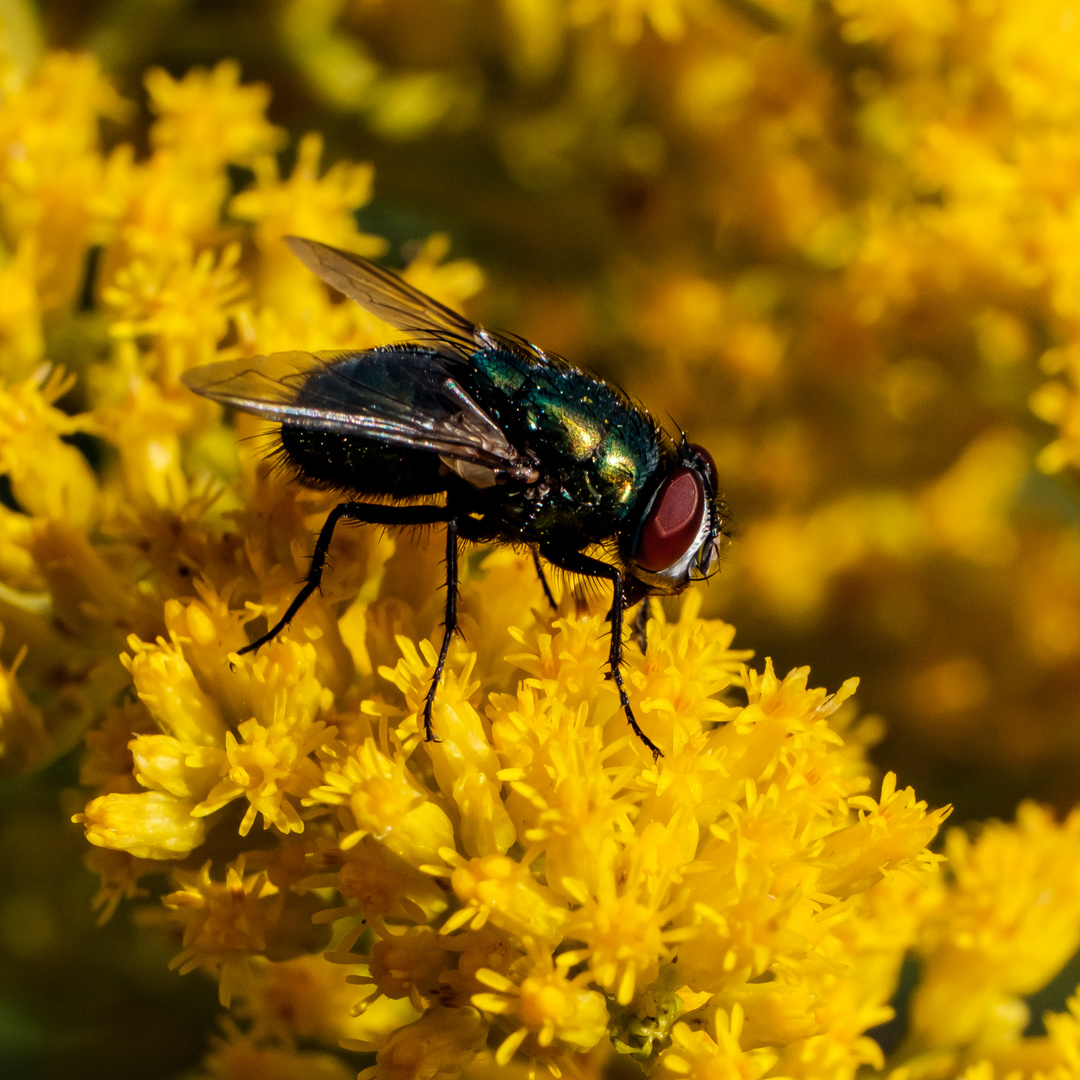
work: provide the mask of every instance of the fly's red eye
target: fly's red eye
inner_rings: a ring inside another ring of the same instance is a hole
[[[658,573],[674,565],[687,553],[699,533],[705,511],[705,498],[700,476],[692,469],[681,467],[673,471],[658,492],[640,530],[635,560],[638,566],[651,573]]]
[[[697,444],[690,444],[689,448],[698,458],[703,466],[714,499],[718,497],[719,492],[718,473],[715,462],[710,453],[703,447]]]

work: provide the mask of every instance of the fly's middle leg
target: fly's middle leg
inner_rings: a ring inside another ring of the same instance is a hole
[[[432,711],[438,686],[441,680],[448,652],[450,641],[457,628],[458,572],[458,521],[452,518],[447,521],[446,554],[446,602],[444,624],[444,635],[430,687],[427,693],[423,710],[425,737],[426,741],[439,742],[433,731],[432,718]]]

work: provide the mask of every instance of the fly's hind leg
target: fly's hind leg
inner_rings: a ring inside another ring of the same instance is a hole
[[[306,580],[280,620],[263,635],[238,651],[240,655],[254,652],[278,636],[292,620],[303,605],[320,586],[328,552],[336,526],[342,519],[362,523],[403,526],[431,524],[446,520],[447,512],[444,508],[435,506],[393,506],[354,502],[338,504],[329,514],[320,531],[312,556]]]
[[[432,726],[432,707],[445,664],[450,640],[457,627],[457,553],[458,521],[447,508],[438,506],[398,506],[370,503],[346,502],[334,507],[325,521],[315,545],[306,581],[281,618],[269,631],[239,651],[241,655],[255,651],[281,633],[307,600],[320,586],[328,552],[336,526],[342,520],[371,524],[409,527],[447,522],[447,593],[444,637],[432,681],[425,699],[424,712],[425,739],[436,742]]]

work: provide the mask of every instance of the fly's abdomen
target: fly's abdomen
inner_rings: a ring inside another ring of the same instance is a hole
[[[446,376],[431,350],[416,346],[401,346],[340,355],[309,372],[299,386],[293,405],[298,412],[310,412],[312,421],[282,422],[280,439],[285,457],[307,484],[363,495],[387,495],[406,498],[436,494],[446,489],[446,470],[435,451],[405,445],[394,433],[407,429],[414,438],[416,419],[437,417],[437,392]]]
[[[333,489],[360,495],[388,495],[406,498],[436,494],[446,489],[445,471],[434,454],[285,423],[281,425],[280,436],[285,459],[297,472],[299,479],[312,486]]]
[[[314,487],[324,487],[359,495],[389,495],[405,498],[435,494],[446,489],[446,476],[437,457],[422,450],[413,450],[346,435],[300,427],[284,422],[281,427],[281,444],[286,460],[296,470],[301,481]]]

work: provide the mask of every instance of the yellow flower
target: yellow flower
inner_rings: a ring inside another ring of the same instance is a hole
[[[380,239],[358,233],[350,213],[370,200],[374,175],[371,165],[336,163],[320,178],[318,173],[323,144],[321,136],[311,133],[302,139],[298,148],[296,165],[288,181],[280,179],[275,159],[267,154],[259,155],[254,162],[256,181],[253,187],[237,195],[230,203],[229,210],[236,218],[257,223],[256,236],[268,257],[273,253],[278,266],[274,267],[278,277],[287,277],[303,283],[311,291],[310,276],[303,273],[280,242],[283,236],[293,234],[320,239],[335,246],[353,249],[364,255],[380,254],[384,246]],[[263,291],[263,300],[272,303],[275,298]]]
[[[129,108],[99,71],[98,62],[89,55],[52,52],[45,57],[39,69],[27,77],[6,70],[3,107],[0,111],[0,217],[6,242],[30,249],[30,276],[40,310],[62,310],[75,302],[82,279],[82,254],[87,244],[98,240],[115,178],[99,147],[99,119],[122,119]]]
[[[269,1045],[250,1035],[242,1032],[231,1024],[225,1036],[215,1038],[213,1049],[206,1057],[203,1075],[211,1080],[234,1080],[247,1076],[288,1077],[303,1077],[307,1080],[353,1080],[355,1070],[329,1053],[308,1051]]]
[[[519,1025],[501,1042],[495,1055],[496,1063],[505,1067],[527,1040],[530,1044],[529,1056],[542,1058],[553,1048],[580,1052],[592,1049],[606,1033],[609,1019],[603,995],[587,988],[588,974],[582,973],[571,979],[565,973],[574,963],[564,955],[556,960],[549,955],[541,955],[534,947],[514,969],[516,980],[487,968],[476,972],[477,980],[492,991],[473,995],[472,1003],[483,1012],[499,1017],[502,1024],[508,1026]]]
[[[225,163],[248,164],[259,154],[277,148],[284,140],[284,133],[269,123],[265,115],[270,96],[268,88],[259,84],[240,86],[240,66],[234,61],[224,60],[211,71],[194,69],[177,81],[161,68],[147,73],[145,81],[152,109],[158,118],[151,129],[155,147],[173,149],[186,158],[198,163],[197,168],[210,175],[217,173]]]
[[[245,875],[245,859],[241,857],[226,872],[224,882],[215,882],[211,875],[211,863],[207,862],[197,871],[177,871],[174,876],[181,888],[162,898],[163,905],[177,913],[177,920],[183,928],[183,949],[169,965],[182,974],[200,967],[220,976],[219,994],[222,1004],[227,1006],[252,959],[267,950],[269,937],[280,922],[286,898],[269,880],[265,870]]]
[[[424,791],[408,767],[406,755],[398,754],[392,759],[380,751],[370,738],[340,765],[333,763],[323,772],[324,785],[311,791],[310,802],[343,806],[348,810],[346,832],[340,840],[345,851],[370,834],[386,844],[389,851],[413,865],[420,866],[433,860],[440,848],[452,842],[453,834],[451,822],[440,806],[427,800]]]
[[[86,836],[90,843],[113,850],[124,851],[140,859],[168,859],[183,855],[200,846],[205,839],[205,827],[192,813],[195,805],[192,800],[179,798],[163,792],[146,791],[134,793],[116,793],[100,796],[89,803],[83,813],[74,816],[73,820],[86,826]]]
[[[925,969],[912,1004],[912,1037],[923,1047],[955,1046],[1002,1035],[996,1028],[1007,1015],[1016,1035],[1026,1022],[1027,1011],[1019,1000],[1044,984],[1075,953],[1080,941],[1080,814],[1075,811],[1059,826],[1044,809],[1026,802],[1018,811],[1016,827],[991,822],[974,843],[961,830],[951,830],[947,839],[948,866],[955,883],[939,897],[940,908],[926,923],[920,944]]]
[[[443,1009],[436,1006],[427,1010],[421,1018],[398,1028],[386,1037],[379,1046],[377,1064],[360,1073],[361,1080],[373,1080],[377,1077],[393,1080],[446,1080],[463,1072],[482,1052],[487,1032],[486,1026],[474,1010]]]
[[[110,327],[110,335],[121,342],[147,338],[154,342],[156,352],[147,367],[155,360],[160,369],[158,374],[167,389],[171,389],[182,372],[213,359],[238,309],[238,301],[246,289],[235,268],[241,254],[239,244],[226,247],[217,260],[212,252],[204,251],[182,264],[163,264],[145,256],[134,259],[118,270],[111,285],[103,291],[103,299],[114,314]]]
[[[588,22],[604,15],[610,16],[612,33],[616,40],[627,45],[633,42],[642,34],[643,23],[647,25],[663,38],[675,39],[682,36],[686,29],[686,16],[702,6],[697,0],[575,0],[570,6],[570,19],[576,22]]]
[[[0,364],[10,379],[29,374],[43,355],[44,342],[39,295],[33,281],[33,268],[36,244],[31,238],[20,243],[13,256],[0,270]]]
[[[227,701],[217,704],[201,689],[196,676],[200,646],[217,648],[238,629],[237,619],[220,604],[192,604],[185,608],[172,600],[165,615],[172,639],[150,646],[132,637],[133,654],[122,657],[138,693],[165,735],[138,735],[130,742],[136,778],[144,787],[185,800],[197,800],[190,813],[197,818],[211,815],[235,799],[244,797],[249,804],[238,829],[245,836],[261,813],[266,827],[273,823],[281,832],[304,831],[298,806],[324,778],[309,755],[331,746],[335,729],[314,718],[329,707],[329,697],[313,676],[314,647],[282,642],[247,662]],[[228,712],[230,705],[256,714],[242,721]],[[221,711],[222,703],[237,732],[228,729]],[[184,654],[188,645],[196,669]]]
[[[710,1030],[694,1030],[685,1023],[676,1024],[672,1033],[672,1046],[661,1055],[658,1065],[665,1073],[692,1080],[757,1080],[771,1070],[776,1061],[776,1053],[764,1047],[744,1052],[739,1041],[744,1019],[742,1011],[737,1005],[729,1015],[722,1010],[716,1010]]]
[[[16,656],[9,669],[0,664],[0,761],[3,765],[3,771],[16,774],[26,771],[46,758],[50,746],[41,710],[34,706],[16,680],[16,674],[25,654],[25,646]]]
[[[56,407],[55,402],[71,389],[74,380],[62,372],[45,366],[28,378],[0,389],[0,469],[10,477],[14,495],[24,509],[36,517],[63,521],[83,527],[95,521],[99,512],[97,485],[84,457],[61,437],[93,426],[84,419],[72,418]]]
[[[505,856],[493,855],[467,861],[458,857],[450,850],[443,855],[456,864],[449,880],[461,906],[442,927],[443,932],[450,933],[464,925],[478,931],[488,922],[523,939],[537,937],[543,940],[557,940],[561,937],[567,911],[565,903],[548,888],[536,881],[528,866]]]

